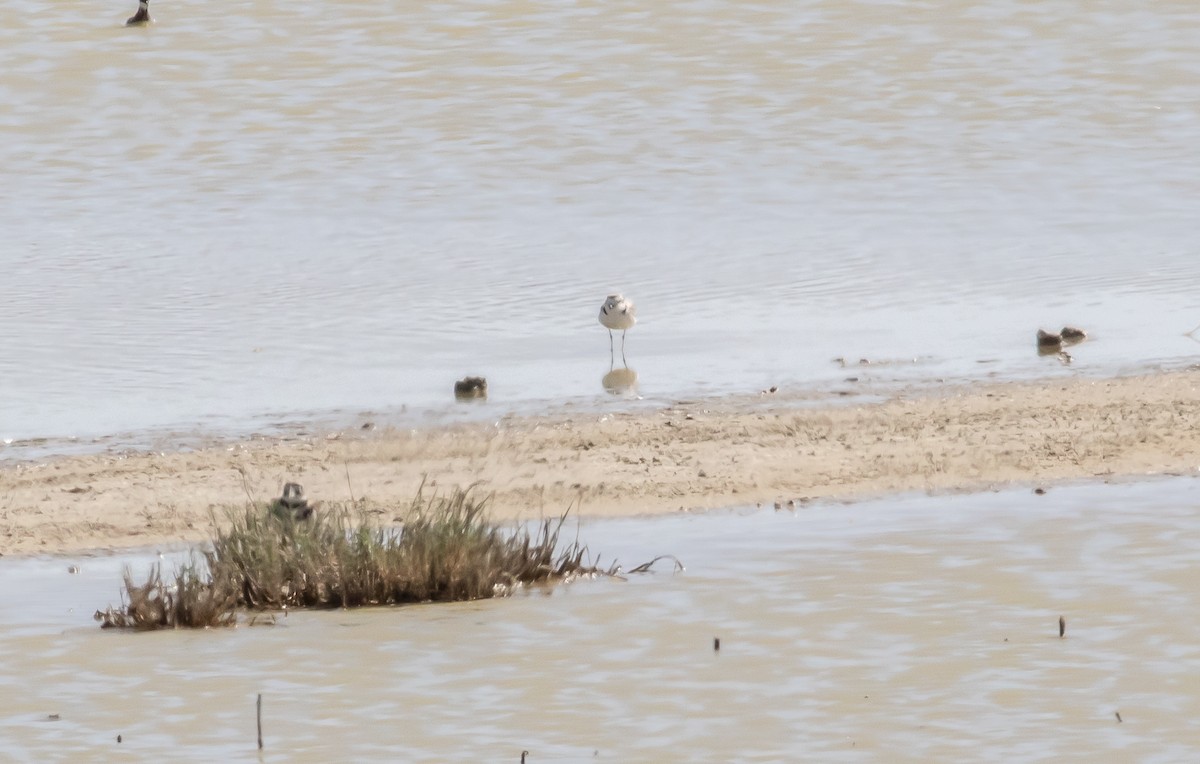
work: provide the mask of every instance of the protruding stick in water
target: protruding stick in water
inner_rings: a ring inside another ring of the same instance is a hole
[[[1059,622],[1059,637],[1062,638],[1065,636],[1065,618],[1060,615]]]
[[[262,694],[260,693],[257,697],[257,743],[259,751],[263,749],[262,722]]]

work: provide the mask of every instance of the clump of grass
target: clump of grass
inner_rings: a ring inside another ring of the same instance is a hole
[[[134,584],[127,571],[125,581],[128,605],[96,614],[105,625],[146,628],[235,624],[237,607],[260,610],[300,607],[329,608],[480,599],[506,595],[524,584],[565,580],[580,576],[620,574],[616,562],[605,568],[587,561],[587,549],[575,541],[559,550],[559,536],[567,515],[545,521],[533,531],[528,528],[503,529],[486,518],[486,499],[477,498],[470,489],[459,489],[447,496],[418,494],[402,515],[401,525],[382,527],[344,509],[317,509],[304,519],[260,505],[230,514],[226,529],[217,531],[205,556],[206,579],[193,564],[177,572],[175,587],[164,586],[157,565],[145,585]]]
[[[124,572],[125,593],[123,605],[119,608],[110,607],[103,611],[96,611],[95,616],[103,628],[117,627],[150,630],[165,628],[200,628],[233,625],[236,621],[237,592],[203,575],[195,563],[185,564],[174,573],[174,585],[163,583],[160,563],[155,563],[145,584],[135,584],[128,568]]]
[[[455,490],[451,495],[426,497],[418,493],[399,527],[381,527],[364,521],[343,510],[317,510],[307,520],[297,520],[287,514],[249,509],[231,517],[228,529],[218,533],[206,558],[214,579],[237,589],[242,606],[257,609],[292,607],[350,607],[434,601],[459,601],[506,594],[516,585],[588,574],[615,574],[615,565],[606,570],[583,562],[587,551],[576,542],[555,554],[565,516],[543,522],[535,533],[525,529],[506,531],[486,518],[486,499],[476,499],[469,490]]]

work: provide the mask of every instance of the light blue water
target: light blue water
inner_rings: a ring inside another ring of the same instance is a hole
[[[1195,261],[1200,202],[1200,16],[1191,2],[951,2],[928,8],[861,2],[446,4],[339,3],[336,10],[276,2],[175,2],[157,9],[153,28],[128,30],[119,25],[131,8],[16,0],[0,33],[0,443],[0,458],[20,456],[21,439],[130,433],[153,428],[234,432],[278,419],[452,411],[451,383],[465,374],[487,375],[494,409],[536,409],[550,402],[595,403],[609,367],[608,339],[594,317],[605,294],[619,289],[638,302],[641,319],[626,348],[648,398],[829,384],[845,376],[832,357],[911,361],[868,373],[887,379],[1106,373],[1191,363],[1200,347],[1182,334],[1200,322]],[[1033,353],[1033,332],[1072,322],[1093,333],[1068,370]]]

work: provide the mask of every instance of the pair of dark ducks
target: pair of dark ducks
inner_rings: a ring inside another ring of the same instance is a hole
[[[1065,344],[1069,345],[1078,343],[1086,339],[1086,332],[1081,329],[1069,326],[1063,328],[1060,332],[1054,333],[1039,329],[1037,333],[1037,344],[1039,348],[1044,348],[1051,349],[1060,347]]]

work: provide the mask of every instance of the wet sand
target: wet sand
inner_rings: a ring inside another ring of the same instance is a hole
[[[210,513],[275,495],[288,479],[303,483],[310,497],[336,503],[356,499],[385,519],[412,499],[423,481],[428,491],[473,484],[492,497],[492,512],[498,518],[530,518],[561,513],[569,507],[585,515],[616,516],[824,498],[853,499],[917,490],[936,492],[985,490],[1012,484],[1040,485],[1095,476],[1132,476],[1194,472],[1200,462],[1200,371],[1191,370],[1132,377],[915,388],[870,402],[855,395],[814,407],[809,396],[782,393],[688,401],[655,410],[620,413],[565,413],[400,431],[322,433],[304,441],[247,440],[187,453],[142,453],[64,457],[0,468],[0,554],[43,554],[203,540],[210,531]]]

